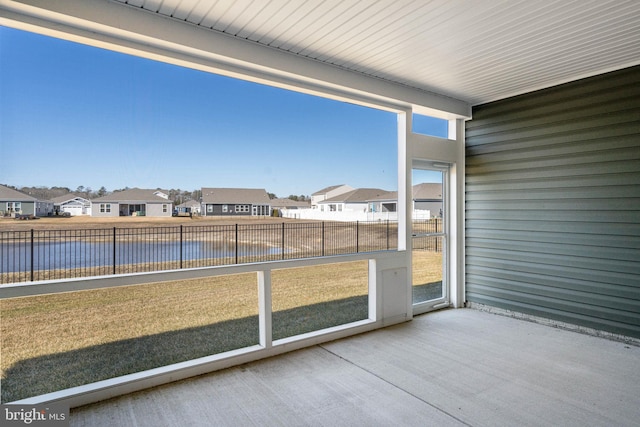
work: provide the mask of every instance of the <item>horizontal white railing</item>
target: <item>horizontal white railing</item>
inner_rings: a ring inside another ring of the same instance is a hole
[[[283,217],[287,218],[307,220],[320,220],[327,221],[350,222],[360,221],[364,222],[381,221],[397,221],[397,212],[374,212],[352,211],[321,211],[318,209],[283,209],[281,213]]]
[[[282,217],[294,219],[332,221],[345,222],[360,221],[364,222],[387,221],[398,221],[398,216],[397,212],[375,212],[353,211],[322,211],[318,209],[306,208],[304,209],[282,209],[281,212]],[[413,210],[413,220],[427,220],[432,218],[430,210]]]

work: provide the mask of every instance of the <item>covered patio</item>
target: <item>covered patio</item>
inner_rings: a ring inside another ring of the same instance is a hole
[[[410,322],[292,352],[273,358],[251,363],[72,410],[71,426],[121,425],[145,427],[170,425],[281,426],[510,426],[635,426],[640,418],[640,348],[637,343],[618,341],[472,309],[451,309],[417,316]]]
[[[140,284],[180,277],[193,279],[241,272],[258,273],[260,343],[242,354],[220,355],[203,362],[193,361],[26,399],[21,404],[59,402],[71,405],[71,425],[368,425],[562,425],[637,425],[640,415],[640,131],[640,1],[466,1],[460,0],[363,2],[336,0],[299,2],[152,0],[0,0],[0,24],[168,63],[391,112],[397,115],[398,251],[382,254],[359,254],[356,260],[367,260],[369,316],[366,320],[277,342],[272,337],[271,270],[278,268],[271,263],[81,281],[62,281],[0,289],[3,298]],[[412,172],[414,168],[437,169],[443,175],[443,232],[442,295],[416,304],[412,300]],[[448,121],[446,139],[422,134],[412,127],[415,115]],[[344,262],[345,258],[323,258],[311,261],[289,260],[281,269]]]

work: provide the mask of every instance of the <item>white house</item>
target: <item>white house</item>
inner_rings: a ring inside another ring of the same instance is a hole
[[[324,188],[316,192],[311,195],[311,207],[316,208],[320,202],[328,199],[354,190],[354,188],[348,185],[342,184],[338,185],[335,185]]]
[[[369,200],[388,194],[390,192],[385,190],[376,188],[358,188],[326,199],[318,203],[319,208],[321,212],[367,212],[369,207]]]
[[[65,213],[74,216],[91,215],[91,202],[90,200],[73,193],[69,193],[52,199],[55,214],[61,214]]]

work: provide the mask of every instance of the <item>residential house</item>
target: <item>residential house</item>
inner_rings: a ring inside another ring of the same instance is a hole
[[[298,201],[287,198],[276,198],[271,200],[272,215],[277,216],[283,216],[284,211],[297,211],[303,209],[310,209],[310,201],[307,200],[303,201]],[[295,217],[295,212],[293,214]]]
[[[422,184],[417,184],[412,187],[413,201],[413,208],[414,214],[423,213],[429,217],[434,218],[442,218],[443,214],[443,185],[440,183],[420,183]]]
[[[6,186],[0,185],[0,216],[14,217],[20,215],[30,215],[38,217],[48,216],[53,213],[53,202],[46,200],[41,200]]]
[[[412,186],[412,194],[413,218],[441,218],[443,214],[443,206],[442,183],[422,183]],[[368,200],[369,208],[369,212],[376,213],[397,212],[398,195],[397,191],[386,193]]]
[[[266,190],[262,189],[230,188],[206,188],[202,187],[202,208],[201,209],[204,216],[227,216],[231,215],[250,216],[268,216],[271,212],[271,201]]]
[[[194,200],[190,200],[176,206],[175,210],[175,214],[179,216],[187,214],[194,215],[201,215],[201,202]]]
[[[354,188],[348,185],[344,184],[340,184],[327,187],[315,192],[311,195],[311,208],[317,208],[319,203],[325,200],[354,190]]]
[[[54,214],[57,215],[67,214],[73,216],[91,215],[91,200],[85,198],[73,193],[69,193],[64,195],[56,197],[50,200],[53,202],[54,210]]]
[[[388,194],[389,192],[385,190],[376,188],[358,188],[326,199],[318,203],[319,208],[321,212],[367,212],[369,207],[369,200]]]
[[[133,188],[128,190],[120,191],[92,200],[91,214],[96,217],[138,216],[163,217],[171,217],[173,210],[173,204],[168,198],[167,192],[159,190]]]
[[[324,220],[349,221],[359,220],[366,221],[374,221],[384,219],[397,220],[398,202],[398,192],[371,188],[365,188],[352,190],[319,202],[316,209],[302,209],[297,212],[283,211],[283,215],[290,218]],[[443,212],[442,184],[436,184],[426,183],[413,186],[412,191],[413,219],[428,219],[442,216]]]

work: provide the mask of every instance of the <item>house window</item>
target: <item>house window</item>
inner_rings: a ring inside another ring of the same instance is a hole
[[[7,211],[10,212],[20,212],[21,210],[21,202],[7,202]]]
[[[236,212],[239,213],[248,213],[250,210],[250,206],[248,205],[237,205],[236,208]]]
[[[162,212],[165,213],[167,212],[167,206],[168,205],[164,204],[162,206]]]
[[[103,213],[110,213],[111,211],[111,204],[100,204],[100,212]]]
[[[213,211],[213,205],[206,205],[207,207],[207,213],[212,213]]]
[[[224,213],[228,212],[228,205],[222,205],[222,212]]]

